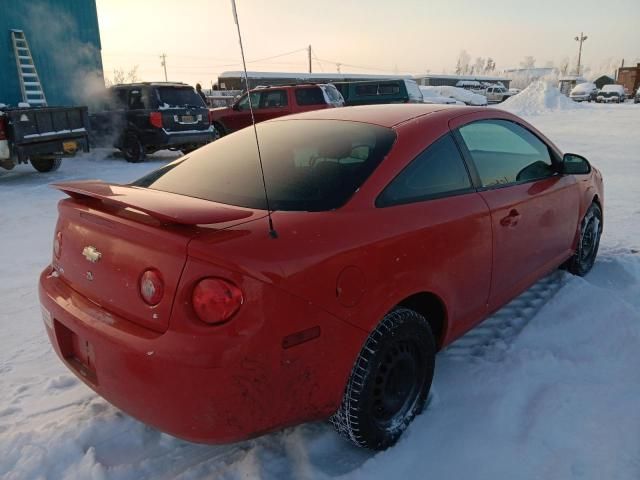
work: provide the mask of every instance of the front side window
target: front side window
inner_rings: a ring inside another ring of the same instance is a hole
[[[451,135],[447,134],[436,141],[419,155],[385,188],[376,201],[376,205],[381,207],[414,202],[472,191],[472,185],[463,160]]]
[[[333,120],[283,120],[256,124],[258,133],[270,206],[274,210],[307,211],[323,211],[339,208],[353,195],[390,151],[396,137],[392,129],[370,124]],[[253,129],[247,128],[217,140],[151,173],[137,181],[133,185],[249,208],[266,209],[266,205]]]
[[[248,111],[250,108],[248,95],[244,94],[241,98],[238,103],[238,110],[243,111]],[[262,96],[262,92],[257,91],[255,92],[251,92],[251,106],[255,109],[259,108],[261,96]]]
[[[485,120],[471,123],[459,128],[459,132],[468,150],[477,169],[483,187],[494,187],[530,181],[547,177],[554,174],[552,159],[549,147],[531,132],[517,124],[506,120]]]

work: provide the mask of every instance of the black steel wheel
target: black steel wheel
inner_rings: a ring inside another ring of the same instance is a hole
[[[586,275],[592,268],[596,258],[599,246],[602,229],[602,213],[600,208],[596,203],[592,203],[581,222],[580,235],[577,249],[574,255],[568,262],[568,270],[575,275],[582,276]]]
[[[144,147],[137,136],[131,133],[126,136],[122,150],[124,156],[127,161],[131,163],[139,163],[144,161],[145,157],[145,151]]]
[[[356,361],[347,385],[340,408],[330,419],[337,431],[356,445],[378,450],[383,450],[393,445],[412,421],[424,408],[433,377],[436,347],[431,329],[426,319],[415,311],[405,308],[397,308],[385,316],[383,320],[369,336]]]
[[[62,158],[54,156],[46,156],[42,157],[33,157],[29,159],[32,165],[38,172],[45,173],[54,171],[58,170],[62,162]]]

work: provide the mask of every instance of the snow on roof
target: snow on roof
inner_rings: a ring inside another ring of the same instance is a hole
[[[288,79],[292,78],[304,80],[321,79],[334,79],[338,78],[345,79],[411,79],[411,75],[386,74],[388,75],[370,74],[334,73],[312,73],[290,72],[269,72],[247,71],[247,77],[253,79],[278,79],[283,78]],[[233,78],[244,77],[244,71],[227,71],[221,73],[218,77],[222,79],[227,78]]]
[[[428,78],[439,79],[464,80],[481,81],[490,81],[494,82],[499,81],[508,81],[511,79],[504,77],[493,76],[473,75],[459,75],[437,74],[422,74],[420,75],[416,75],[411,78],[416,79],[424,79]]]

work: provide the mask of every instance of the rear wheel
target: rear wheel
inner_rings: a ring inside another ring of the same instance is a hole
[[[45,173],[54,171],[58,170],[60,166],[62,161],[62,157],[50,156],[44,157],[33,157],[29,159],[33,167],[39,172]]]
[[[431,328],[423,316],[408,308],[397,308],[388,314],[370,335],[356,360],[340,407],[330,420],[338,432],[356,445],[378,450],[383,450],[394,444],[414,418],[424,407],[433,377],[436,347]]]
[[[585,215],[581,223],[580,236],[577,250],[573,257],[568,261],[567,266],[568,270],[575,275],[582,276],[586,275],[592,268],[597,255],[602,229],[602,213],[600,208],[596,203],[592,203]]]
[[[145,150],[143,146],[138,137],[134,134],[128,134],[125,139],[124,144],[122,150],[124,156],[127,161],[131,163],[139,163],[144,161],[145,157]]]

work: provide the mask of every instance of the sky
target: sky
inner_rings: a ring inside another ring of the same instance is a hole
[[[312,71],[336,72],[339,64],[342,72],[361,73],[452,73],[461,50],[466,50],[474,61],[476,57],[492,57],[496,63],[496,71],[518,66],[525,56],[534,56],[537,66],[545,66],[548,62],[561,63],[566,56],[575,62],[579,44],[573,39],[583,31],[588,37],[583,46],[582,63],[595,69],[602,69],[623,59],[628,63],[640,59],[639,0],[481,0],[393,0],[324,0],[320,1],[298,0],[236,0],[248,70],[303,72],[308,70],[307,47],[312,45]],[[230,0],[156,0],[152,2],[124,0],[97,0],[105,78],[112,78],[114,69],[129,71],[137,65],[138,79],[148,81],[165,79],[159,55],[165,52],[168,80],[200,83],[206,88],[224,71],[241,69],[240,52]]]

